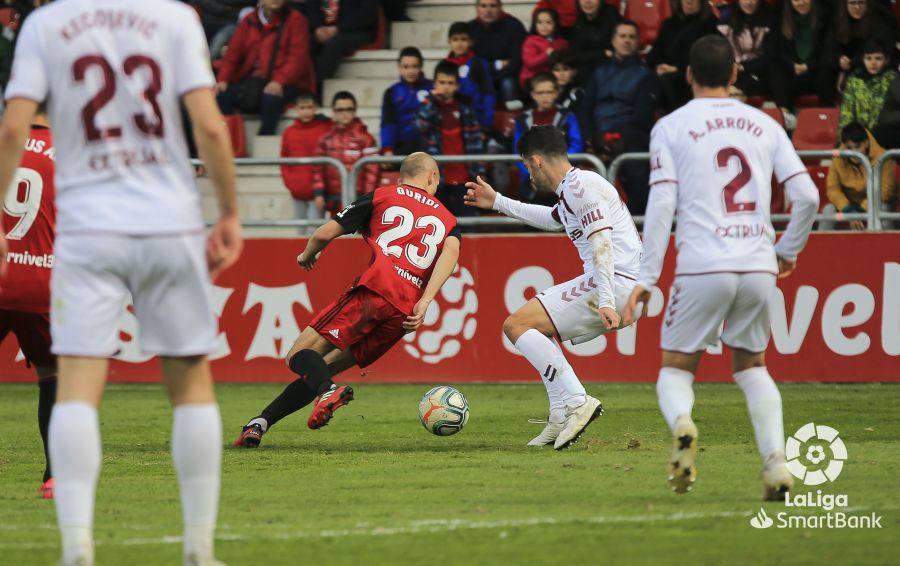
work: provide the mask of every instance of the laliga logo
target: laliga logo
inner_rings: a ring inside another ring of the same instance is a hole
[[[434,364],[458,354],[462,348],[461,339],[471,340],[475,333],[477,322],[475,317],[478,307],[478,299],[474,289],[474,278],[466,268],[457,266],[453,273],[443,286],[439,294],[429,307],[422,325],[415,333],[406,334],[404,348],[411,356],[430,364]]]
[[[814,486],[830,481],[835,481],[842,471],[844,462],[847,458],[847,450],[837,431],[830,427],[822,425],[817,426],[810,422],[803,426],[792,436],[787,439],[786,448],[787,468],[793,476],[803,481],[805,485]]]

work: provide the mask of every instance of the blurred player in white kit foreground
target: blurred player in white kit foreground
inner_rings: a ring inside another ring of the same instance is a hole
[[[785,463],[781,396],[765,365],[765,351],[770,336],[769,303],[775,291],[777,277],[787,276],[795,267],[798,253],[804,248],[818,207],[818,192],[782,127],[761,111],[728,97],[728,87],[736,80],[737,68],[731,46],[721,36],[706,36],[691,47],[688,80],[693,86],[694,100],[660,120],[651,133],[651,187],[644,228],[644,251],[639,277],[623,317],[627,325],[649,300],[650,290],[659,279],[675,213],[678,220],[676,230],[677,263],[674,284],[661,332],[662,364],[656,387],[661,411],[675,438],[669,465],[669,484],[676,493],[691,491],[696,475],[697,428],[691,419],[694,375],[704,350],[720,341],[732,351],[733,378],[745,394],[762,462],[765,499],[783,499],[794,483]],[[790,224],[777,244],[770,218],[771,184],[773,173],[792,203]]]
[[[7,107],[0,130],[0,190],[5,191],[16,170],[35,110],[40,102],[49,100],[49,115],[56,139],[57,235],[51,286],[51,325],[53,352],[59,359],[58,393],[49,428],[50,457],[55,478],[55,499],[65,565],[92,565],[94,560],[92,527],[96,485],[100,471],[101,447],[97,408],[102,397],[110,357],[118,350],[119,320],[130,294],[140,326],[140,344],[143,352],[159,355],[174,414],[171,448],[180,487],[184,525],[184,564],[214,564],[213,539],[219,496],[222,432],[207,357],[218,331],[212,305],[210,277],[237,260],[242,246],[232,156],[227,130],[215,102],[207,46],[195,10],[174,0],[62,0],[38,9],[26,19],[18,41],[11,78],[6,90]],[[200,153],[217,193],[221,216],[207,239],[179,110],[183,101],[190,116]]]
[[[641,242],[630,213],[612,185],[597,173],[574,168],[568,160],[565,133],[553,126],[534,126],[520,140],[518,149],[537,191],[555,191],[560,201],[553,207],[522,203],[499,194],[482,179],[467,184],[466,204],[486,209],[493,209],[547,231],[566,231],[583,263],[584,275],[545,290],[506,319],[503,332],[540,374],[549,396],[550,414],[544,430],[527,445],[534,446],[552,445],[558,450],[568,447],[602,411],[600,401],[588,395],[554,338],[576,344],[589,341],[600,335],[620,328],[620,317],[638,274],[641,251]]]

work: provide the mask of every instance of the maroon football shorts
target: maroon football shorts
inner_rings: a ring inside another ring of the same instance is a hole
[[[17,337],[20,347],[28,363],[34,366],[50,367],[55,365],[55,358],[51,353],[50,319],[48,313],[34,313],[6,310],[0,310],[0,342],[2,342],[10,332]]]
[[[405,331],[402,325],[408,315],[402,312],[378,294],[365,287],[356,286],[351,288],[330,305],[321,311],[309,325],[340,350],[349,350],[361,368],[368,366],[383,355],[404,336]]]

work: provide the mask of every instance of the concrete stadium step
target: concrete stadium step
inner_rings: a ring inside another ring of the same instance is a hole
[[[415,46],[421,49],[445,49],[447,45],[447,33],[452,21],[432,22],[394,22],[391,27],[390,42],[391,49],[400,49],[406,46]]]
[[[381,78],[390,77],[398,77],[397,60],[399,53],[399,49],[383,50],[361,51],[343,61],[335,78],[340,79]],[[448,49],[422,49],[424,58],[424,71],[426,76],[431,77],[436,64],[446,56]]]
[[[420,22],[431,21],[443,21],[447,22],[472,20],[475,16],[475,2],[468,0],[422,0],[409,4],[408,13],[412,19]],[[526,26],[530,25],[531,13],[536,2],[532,0],[504,0],[503,5],[503,10],[520,19]]]
[[[360,107],[380,107],[384,91],[397,80],[396,71],[387,78],[353,79],[327,79],[323,87],[323,99],[329,106],[333,96],[336,92],[345,90],[354,94]]]

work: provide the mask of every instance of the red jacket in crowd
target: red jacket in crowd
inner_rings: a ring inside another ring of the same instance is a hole
[[[357,117],[349,126],[343,127],[334,122],[331,130],[320,139],[316,154],[335,158],[344,164],[348,172],[356,161],[365,156],[378,155],[378,148],[374,138],[370,135],[365,124]],[[316,196],[325,195],[328,209],[333,212],[341,208],[341,180],[337,171],[328,166],[314,166],[314,176],[313,187]],[[373,164],[363,168],[357,188],[359,196],[376,190],[379,178],[379,165]]]
[[[547,8],[553,9],[559,14],[561,27],[565,28],[569,28],[573,27],[578,15],[578,0],[540,0],[535,7],[534,11]],[[616,2],[615,6],[618,6],[618,2]]]
[[[305,123],[298,119],[283,132],[280,157],[311,157],[317,155],[319,143],[324,135],[331,131],[333,124],[330,119],[322,115],[317,115],[314,119]],[[314,166],[282,166],[281,170],[284,183],[295,200],[312,200],[314,196],[313,188],[314,176]]]
[[[522,47],[522,68],[520,72],[520,82],[524,89],[528,90],[528,81],[537,74],[543,73],[551,71],[549,60],[548,48],[554,51],[560,51],[568,48],[568,42],[561,37],[555,36],[551,39],[535,34],[529,34],[525,40]]]
[[[310,42],[307,19],[297,11],[284,9],[274,14],[266,24],[262,23],[258,11],[251,12],[240,22],[234,35],[230,41],[217,76],[217,81],[237,84],[252,75],[264,77],[268,76],[268,69],[280,24],[285,26],[282,32],[271,78],[283,86],[293,86],[303,90],[315,90],[315,76],[309,49]]]

